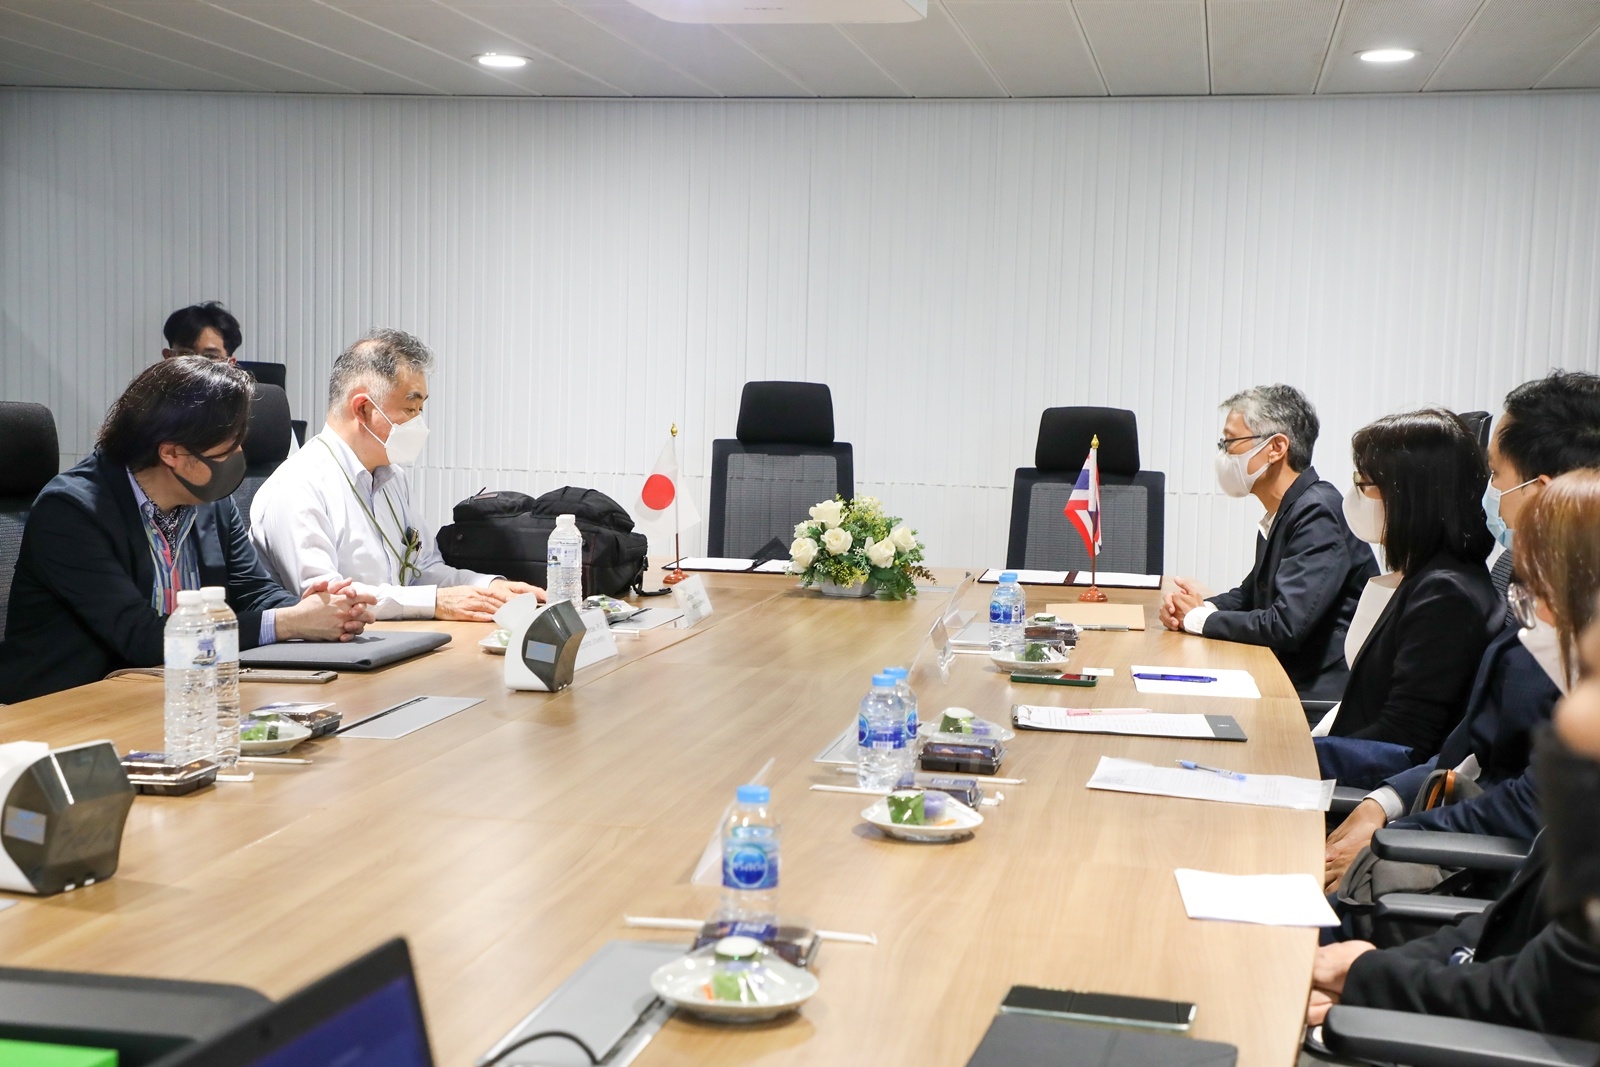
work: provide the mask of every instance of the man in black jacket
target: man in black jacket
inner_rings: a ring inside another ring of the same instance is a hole
[[[1159,618],[1168,629],[1270,647],[1303,700],[1339,700],[1349,672],[1343,656],[1345,635],[1366,582],[1379,573],[1372,550],[1351,532],[1343,515],[1342,492],[1319,477],[1309,463],[1320,426],[1312,404],[1292,386],[1274,385],[1250,389],[1229,398],[1220,407],[1227,414],[1217,460],[1217,482],[1230,497],[1255,496],[1265,509],[1252,570],[1237,588],[1206,599],[1191,579],[1175,578],[1178,589],[1164,598]]]
[[[8,632],[0,651],[0,702],[20,701],[97,680],[113,669],[161,665],[165,624],[179,590],[221,585],[239,619],[241,648],[287,639],[350,639],[370,620],[367,604],[340,585],[315,587],[301,599],[278,586],[264,571],[230,495],[244,471],[243,443],[253,383],[245,372],[226,364],[188,355],[152,365],[139,375],[109,411],[93,455],[48,483],[33,505],[25,530],[10,597]]]

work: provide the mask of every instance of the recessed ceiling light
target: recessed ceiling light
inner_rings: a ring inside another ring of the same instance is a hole
[[[502,54],[492,52],[474,56],[475,60],[482,66],[499,69],[514,69],[526,66],[529,61],[526,57],[514,55]]]
[[[1357,53],[1358,58],[1368,63],[1395,63],[1404,62],[1415,58],[1418,53],[1414,50],[1403,48],[1382,48],[1368,50]]]

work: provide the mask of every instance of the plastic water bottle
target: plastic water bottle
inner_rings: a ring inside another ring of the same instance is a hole
[[[213,624],[204,609],[201,593],[196,589],[177,593],[177,609],[168,618],[164,633],[164,680],[165,684],[164,747],[168,763],[179,765],[210,756],[213,746],[212,724],[216,714],[216,652]]]
[[[904,704],[906,731],[908,744],[915,753],[919,726],[917,696],[908,683],[908,669],[903,667],[885,667],[882,672],[896,677],[896,694]]]
[[[226,602],[226,590],[221,587],[204,587],[201,591],[204,607],[214,629],[216,654],[216,710],[214,726],[213,757],[223,769],[234,767],[240,754],[239,629],[237,617]]]
[[[779,827],[772,814],[769,788],[761,785],[743,785],[737,788],[736,802],[723,834],[722,865],[722,892],[718,919],[733,926],[728,935],[745,935],[768,941],[776,932],[780,861]]]
[[[912,773],[913,754],[906,733],[906,714],[903,703],[896,691],[897,678],[884,672],[873,676],[872,688],[861,701],[858,719],[858,784],[862,789],[891,790],[897,788],[903,777]]]
[[[992,652],[1022,647],[1025,642],[1026,618],[1026,599],[1015,572],[1008,571],[1001,574],[999,583],[991,599],[989,643]]]
[[[583,538],[576,525],[574,515],[562,514],[557,517],[557,525],[547,541],[547,604],[552,605],[562,601],[571,601],[580,607],[583,599],[581,566],[583,553]]]

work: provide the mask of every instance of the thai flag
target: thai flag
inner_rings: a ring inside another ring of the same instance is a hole
[[[1064,509],[1065,516],[1074,524],[1081,536],[1091,557],[1097,559],[1101,546],[1101,518],[1100,481],[1098,473],[1096,438],[1090,449],[1084,466],[1079,475],[1074,489]]]

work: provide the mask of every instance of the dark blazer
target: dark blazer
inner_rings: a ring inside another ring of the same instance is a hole
[[[1271,647],[1302,700],[1338,700],[1343,691],[1348,671],[1344,659],[1343,641],[1365,583],[1380,572],[1370,547],[1351,533],[1343,517],[1341,492],[1308,467],[1286,492],[1267,538],[1257,537],[1255,564],[1239,587],[1209,599],[1218,609],[1204,623],[1203,636]]]
[[[150,606],[155,577],[149,547],[126,469],[96,454],[49,481],[36,500],[26,524],[9,602],[9,627],[0,651],[0,702],[14,702],[98,680],[113,669],[162,665],[165,617]],[[198,543],[201,584],[226,587],[228,602],[239,617],[241,648],[254,647],[258,642],[262,611],[293,605],[299,600],[270,579],[249,540],[244,524],[231,498],[198,507],[192,535]]]
[[[1350,673],[1331,735],[1390,742],[1414,750],[1419,760],[1434,755],[1462,715],[1467,696],[1487,645],[1501,627],[1503,610],[1483,561],[1469,561],[1441,551],[1401,580],[1350,667]]]
[[[1396,948],[1367,952],[1351,963],[1341,1003],[1461,1018],[1520,1027],[1553,1034],[1577,1036],[1593,1029],[1596,1005],[1600,1003],[1600,951],[1562,922],[1553,921],[1544,895],[1548,865],[1543,849],[1536,850],[1505,894],[1482,914]],[[1461,949],[1473,952],[1470,962],[1451,962]]]
[[[1536,728],[1549,721],[1562,694],[1517,636],[1516,626],[1504,628],[1485,650],[1461,719],[1434,758],[1388,779],[1384,784],[1394,788],[1409,808],[1429,774],[1437,767],[1453,768],[1474,754],[1481,770],[1477,782],[1485,791],[1472,799],[1397,819],[1392,825],[1402,828],[1476,833],[1532,840],[1543,825],[1534,773],[1529,763]]]

